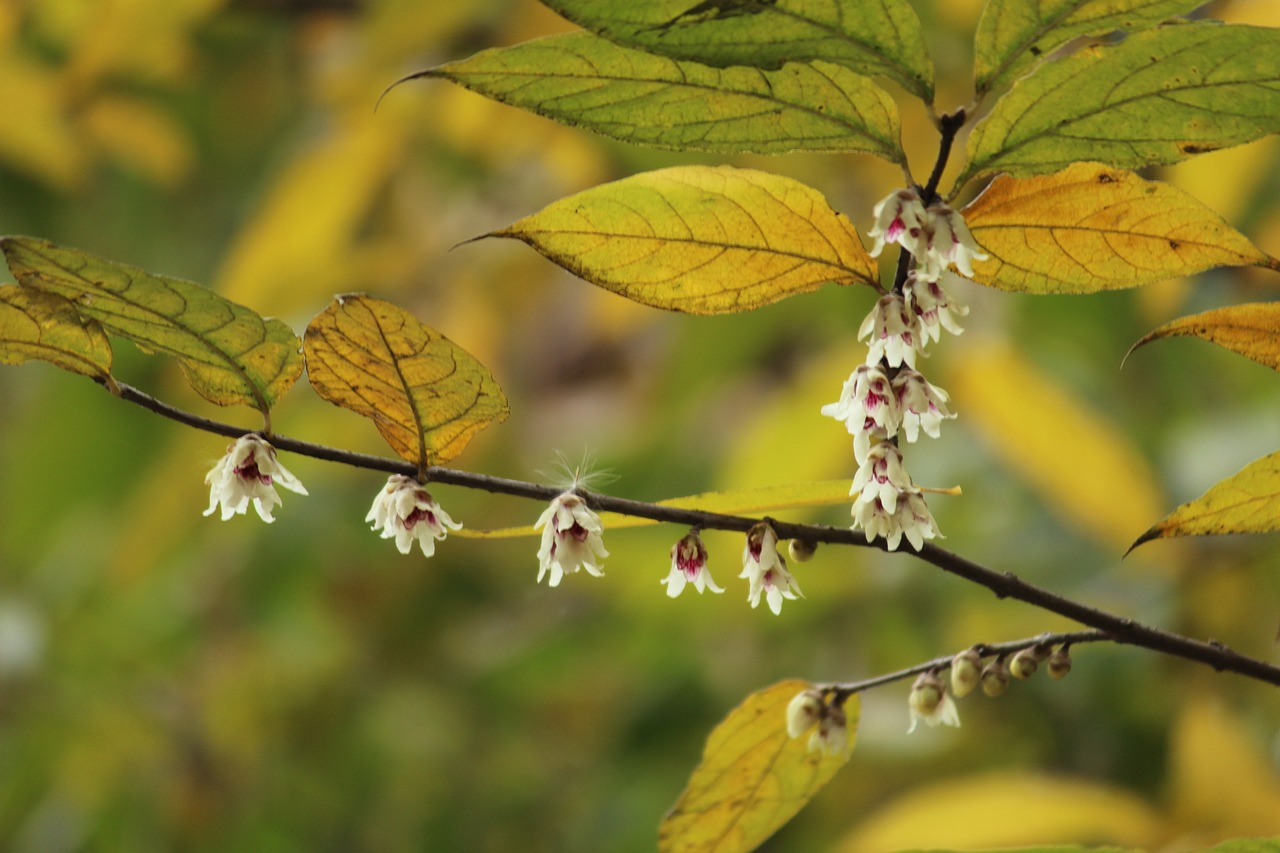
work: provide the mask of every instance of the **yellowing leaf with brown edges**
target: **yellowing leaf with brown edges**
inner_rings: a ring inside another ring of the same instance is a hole
[[[33,360],[46,361],[67,370],[104,381],[109,379],[112,362],[112,350],[107,336],[99,323],[81,317],[72,303],[58,295],[16,285],[0,286],[0,364],[16,365]]]
[[[414,464],[440,464],[457,456],[476,433],[492,422],[505,420],[509,411],[505,396],[490,372],[470,354],[399,307],[359,293],[339,297],[310,323],[303,340],[306,365],[311,384],[325,400],[370,418],[397,454]]]
[[[848,748],[836,756],[808,749],[808,734],[792,739],[787,734],[786,709],[792,698],[813,685],[800,680],[788,680],[752,694],[712,731],[705,746],[702,761],[692,774],[687,787],[660,827],[658,848],[661,853],[740,853],[754,849],[794,816],[847,762],[854,742],[860,707],[858,695],[850,697],[844,707],[848,722]]]
[[[1192,196],[1168,184],[1145,180],[1133,173],[1093,163],[1077,163],[1053,175],[1022,179],[1000,176],[962,212],[974,236],[991,258],[974,262],[975,281],[1009,291],[1036,293],[1085,293],[1132,287],[1217,267],[1266,264],[1269,257]]]
[[[303,370],[296,333],[280,320],[267,318],[200,285],[101,258],[90,253],[30,237],[4,237],[0,247],[13,274],[22,285],[57,294],[73,301],[80,316],[99,321],[108,333],[128,339],[147,352],[176,357],[190,386],[201,396],[218,405],[250,405],[265,413],[291,387]]]
[[[1182,536],[1272,532],[1280,529],[1280,451],[1248,464],[1240,471],[1215,485],[1199,498],[1180,506],[1136,540],[1130,550],[1150,540]]]
[[[567,197],[491,236],[519,238],[559,265],[594,284],[646,305],[698,314],[733,313],[757,308],[829,283],[848,284],[877,281],[877,269],[848,219],[831,209],[819,192],[790,178],[747,169],[727,167],[684,166],[639,174]]]
[[[1176,319],[1152,331],[1133,345],[1129,353],[1154,340],[1178,336],[1200,337],[1276,370],[1280,370],[1280,303],[1259,303],[1230,306]]]

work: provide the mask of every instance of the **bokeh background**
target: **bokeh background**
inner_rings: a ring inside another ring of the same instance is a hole
[[[639,851],[653,848],[658,820],[678,795],[711,726],[748,693],[783,677],[856,680],[964,648],[1072,626],[896,555],[829,547],[797,571],[808,597],[775,616],[746,607],[736,536],[707,536],[722,596],[664,597],[668,549],[685,531],[660,526],[608,535],[607,577],[572,576],[557,590],[536,586],[535,540],[447,540],[433,559],[402,557],[361,523],[381,476],[309,459],[285,458],[312,496],[286,495],[275,525],[205,518],[204,474],[226,442],[167,422],[43,364],[0,370],[0,849],[15,851]],[[486,362],[512,399],[511,420],[484,433],[456,463],[484,473],[541,480],[559,452],[613,470],[612,493],[646,499],[853,474],[844,427],[818,414],[863,354],[853,337],[873,294],[833,287],[746,315],[699,319],[646,309],[577,281],[516,242],[454,244],[511,222],[566,194],[645,169],[714,159],[625,147],[490,102],[442,82],[414,81],[375,101],[389,83],[417,69],[570,27],[532,0],[4,0],[0,6],[0,232],[32,234],[203,284],[301,329],[337,293],[362,290],[405,306]],[[1264,536],[1149,544],[1122,562],[1124,548],[1162,514],[1280,444],[1280,376],[1201,342],[1165,341],[1120,362],[1131,342],[1166,319],[1219,305],[1274,298],[1275,274],[1235,270],[1128,292],[1088,297],[1023,297],[970,289],[968,331],[935,347],[926,369],[952,392],[959,419],[907,455],[918,482],[963,486],[964,497],[932,500],[948,548],[1087,602],[1279,661],[1280,539]],[[963,728],[907,735],[906,683],[868,693],[852,763],[766,850],[874,853],[910,847],[1092,841],[1173,851],[1241,835],[1280,835],[1280,696],[1275,689],[1133,648],[1081,647],[1069,679],[1015,684],[1001,700],[963,699]],[[1273,138],[1152,173],[1192,191],[1272,254],[1280,254],[1280,144]],[[896,168],[867,157],[737,158],[814,184],[865,232],[873,203],[900,180]],[[971,36],[979,1],[917,2],[939,69],[941,107],[967,102]],[[362,451],[386,453],[372,425],[322,402],[301,383],[274,411],[279,432]],[[217,411],[188,391],[174,365],[117,344],[117,376],[186,409],[256,427],[252,411]],[[440,486],[435,496],[472,528],[530,523],[541,506]],[[903,100],[904,135],[918,176],[928,172],[937,138],[921,110]],[[1276,2],[1213,3],[1212,15],[1280,27]],[[846,524],[844,508],[787,513],[788,518]]]

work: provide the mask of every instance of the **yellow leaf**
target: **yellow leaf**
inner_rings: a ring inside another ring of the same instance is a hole
[[[1145,180],[1130,172],[1093,163],[1077,163],[1053,175],[1022,179],[1000,176],[963,213],[975,238],[991,257],[974,263],[975,281],[1005,290],[1035,293],[1084,293],[1132,287],[1216,267],[1267,264],[1268,257],[1193,197],[1170,185]]]
[[[915,789],[859,821],[859,825],[836,846],[837,853],[878,853],[907,849],[953,849],[964,850],[1088,841],[1146,848],[1164,839],[1161,817],[1137,796],[1114,787],[1081,780],[1049,777],[1013,771],[991,775],[956,779]]]
[[[505,420],[509,411],[505,395],[488,370],[471,355],[400,308],[363,294],[340,296],[308,325],[303,346],[309,380],[320,396],[334,404],[371,418],[385,439],[400,457],[419,465],[443,463],[457,456],[477,432],[492,422]]]
[[[659,501],[658,506],[698,510],[731,515],[754,515],[775,510],[809,506],[822,506],[850,503],[851,480],[846,479],[749,488],[720,492],[711,492]],[[455,531],[452,535],[468,538],[511,538],[540,535],[532,525],[494,530],[481,530],[470,528]],[[606,531],[652,525],[659,522],[644,518],[605,511],[600,517]]]
[[[1129,551],[1152,539],[1194,535],[1209,535],[1239,533],[1262,533],[1280,530],[1280,451],[1248,464],[1234,475],[1216,484],[1200,497],[1179,507],[1144,533],[1131,545]]]
[[[485,236],[519,238],[561,266],[596,285],[647,305],[698,314],[732,313],[754,309],[828,283],[876,282],[877,269],[848,219],[830,208],[819,192],[792,179],[753,170],[726,167],[687,166],[639,174],[562,199],[507,228]]]
[[[848,748],[834,755],[808,749],[808,736],[788,737],[786,707],[796,695],[812,686],[804,681],[790,679],[752,694],[711,732],[702,757],[686,788],[660,827],[658,848],[661,853],[737,853],[752,850],[793,817],[848,761],[857,727],[860,705],[856,694],[843,706],[848,719]]]
[[[72,303],[58,295],[15,285],[0,286],[0,364],[20,364],[30,360],[42,360],[76,373],[104,380],[109,379],[112,362],[112,350],[107,336],[99,323],[81,318]]]
[[[1193,336],[1207,340],[1276,370],[1280,370],[1280,303],[1263,303],[1231,306],[1177,319],[1154,330],[1134,344],[1129,353],[1154,340],[1177,336]]]
[[[1115,425],[1037,370],[1006,344],[990,343],[959,353],[945,385],[969,422],[984,435],[994,455],[1003,459],[1037,489],[1060,514],[1103,542],[1118,548],[1128,546],[1134,531],[1142,528],[1164,503],[1147,461]]]
[[[264,413],[291,388],[303,369],[296,334],[280,320],[266,318],[197,284],[157,274],[37,238],[7,237],[0,239],[0,247],[13,274],[23,285],[59,294],[74,301],[79,314],[97,320],[111,334],[126,338],[147,352],[165,354],[178,360],[189,384],[199,395],[218,405],[251,405]]]

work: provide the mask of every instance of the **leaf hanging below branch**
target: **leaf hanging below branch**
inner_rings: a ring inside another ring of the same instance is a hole
[[[506,397],[489,371],[469,353],[397,306],[359,293],[340,296],[309,324],[303,341],[309,381],[320,396],[334,404],[370,418],[394,451],[407,461],[421,466],[444,463],[458,455],[478,431],[509,416]]]
[[[833,282],[840,284],[876,283],[877,269],[847,218],[831,209],[819,192],[793,179],[757,171],[730,167],[686,166],[638,174],[564,198],[505,229],[485,235],[520,239],[559,265],[590,282],[645,305],[697,314],[745,312]]]

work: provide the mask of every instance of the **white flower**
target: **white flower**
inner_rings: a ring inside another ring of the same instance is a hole
[[[940,435],[940,425],[943,420],[956,417],[946,407],[949,397],[946,392],[928,382],[922,374],[910,369],[903,369],[891,382],[901,415],[901,424],[909,442],[916,442],[920,429],[934,439]]]
[[[448,531],[462,528],[435,501],[429,492],[413,478],[398,474],[390,476],[385,487],[378,493],[364,521],[373,523],[372,530],[380,530],[382,539],[394,538],[399,552],[408,555],[416,538],[425,557],[433,557],[436,541],[446,539]]]
[[[942,286],[941,281],[929,279],[912,270],[904,284],[903,293],[905,302],[917,319],[922,345],[927,344],[930,340],[939,341],[942,327],[956,335],[962,334],[963,329],[954,318],[966,316],[969,312],[968,308],[956,302]],[[964,281],[960,277],[944,270],[941,274],[941,280]]]
[[[810,752],[820,752],[829,756],[836,756],[845,753],[848,747],[847,718],[842,708],[831,706],[827,708],[827,714],[819,722],[816,730],[811,734],[807,745]]]
[[[917,349],[921,341],[918,323],[913,313],[908,310],[901,294],[891,293],[880,298],[859,329],[858,338],[867,342],[870,349],[865,363],[872,365],[884,360],[893,368],[904,364],[914,368]]]
[[[598,562],[609,555],[602,543],[603,528],[599,516],[587,506],[581,497],[570,491],[566,491],[552,500],[534,527],[543,529],[541,546],[537,554],[540,564],[537,581],[541,582],[544,576],[548,576],[548,586],[557,587],[564,574],[573,573],[584,567],[592,576],[603,576]]]
[[[888,243],[897,243],[918,258],[924,248],[924,223],[926,212],[918,192],[913,188],[897,190],[876,204],[874,210],[875,222],[867,234],[876,241],[869,253],[871,257],[878,257]]]
[[[855,435],[877,427],[888,433],[897,433],[900,423],[900,415],[897,397],[893,390],[888,376],[879,363],[859,365],[845,382],[838,402],[822,406],[821,413],[845,422],[848,433]]]
[[[985,260],[989,257],[976,242],[961,215],[943,203],[935,203],[928,208],[925,220],[925,248],[923,261],[925,277],[936,280],[951,262],[968,278],[974,277],[971,260]]]
[[[897,550],[904,536],[918,552],[926,539],[931,540],[941,535],[919,488],[912,487],[898,491],[896,503],[893,509],[888,508],[879,495],[868,501],[856,501],[852,508],[854,527],[863,530],[867,542],[871,542],[876,538],[883,538],[889,551]]]
[[[888,441],[881,441],[871,448],[866,459],[861,465],[854,477],[850,493],[860,503],[873,503],[878,501],[890,515],[896,512],[899,495],[914,486],[904,467],[901,453],[895,445]]]
[[[221,503],[221,519],[226,521],[236,514],[245,514],[251,500],[261,520],[271,524],[274,520],[272,509],[282,503],[274,488],[276,484],[302,495],[309,494],[302,485],[277,459],[275,450],[269,442],[255,434],[247,434],[229,445],[225,456],[206,474],[205,483],[210,486],[210,505],[203,515],[210,516]]]
[[[889,436],[884,430],[877,428],[871,428],[862,431],[854,435],[853,446],[855,461],[862,466],[868,458],[871,447],[888,440]]]
[[[914,684],[909,697],[909,707],[911,722],[908,733],[913,732],[921,720],[931,727],[941,724],[957,727],[961,726],[956,707],[941,681],[935,674],[928,672],[921,675]]]
[[[786,714],[788,735],[792,738],[798,737],[805,733],[825,715],[826,707],[821,695],[817,690],[805,690],[795,696],[788,705]]]
[[[782,599],[794,600],[802,594],[797,583],[788,571],[784,560],[777,550],[778,538],[772,527],[763,521],[753,526],[748,533],[743,555],[744,569],[738,577],[749,579],[748,599],[753,609],[758,606],[763,593],[771,611],[776,615],[780,614]]]
[[[723,589],[717,586],[711,576],[707,566],[708,555],[705,547],[696,532],[691,532],[674,545],[671,550],[671,569],[667,577],[659,582],[667,585],[667,595],[672,598],[678,597],[687,584],[693,584],[700,595],[706,588],[715,593],[724,593]]]

